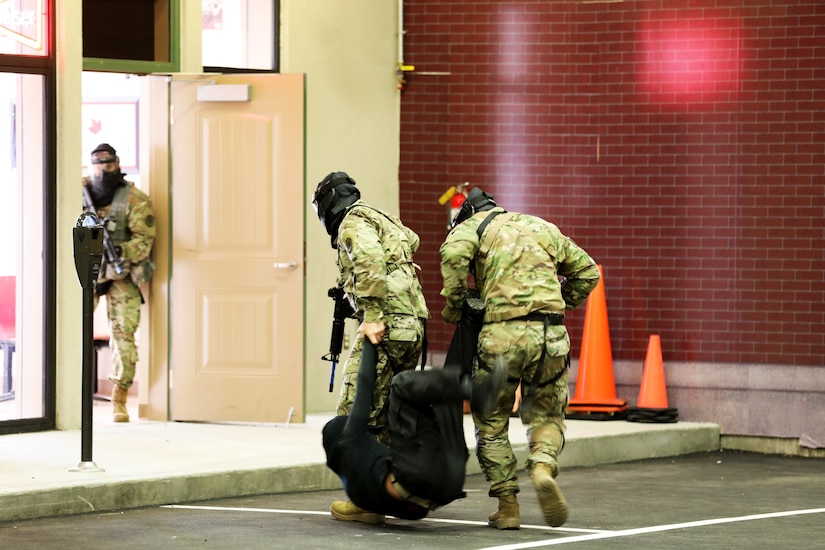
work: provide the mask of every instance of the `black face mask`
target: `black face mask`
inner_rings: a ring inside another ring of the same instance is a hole
[[[93,174],[90,179],[91,182],[90,189],[95,206],[99,208],[107,206],[112,202],[115,192],[122,182],[124,176],[119,169],[109,172],[103,171],[99,174]]]
[[[122,172],[118,169],[113,171],[102,171],[98,174],[91,175],[91,182],[93,187],[102,192],[110,191],[116,188],[122,179]]]
[[[317,187],[312,198],[312,204],[321,222],[331,239],[331,245],[333,249],[337,248],[337,235],[338,229],[347,211],[348,207],[360,199],[360,192],[357,188],[353,179],[343,172],[332,172]]]

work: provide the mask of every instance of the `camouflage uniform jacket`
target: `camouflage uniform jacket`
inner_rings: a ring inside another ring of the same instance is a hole
[[[467,282],[471,262],[475,262],[475,282],[486,307],[484,323],[509,320],[534,312],[562,314],[581,305],[600,278],[597,266],[588,254],[553,224],[535,216],[517,213],[504,213],[496,216],[484,230],[481,241],[477,234],[478,227],[491,212],[504,212],[500,207],[478,213],[453,228],[440,248],[443,289],[441,293],[448,301],[442,315],[449,322],[456,322],[460,319],[461,309],[468,290]],[[482,244],[489,249],[485,255],[478,250]]]
[[[416,272],[417,267],[412,258],[419,245],[419,237],[396,217],[373,208],[359,200],[350,206],[338,230],[338,265],[343,287],[359,316],[366,322],[381,322],[387,314],[409,315],[425,319],[430,316]]]
[[[131,182],[124,180],[125,184],[130,187],[125,216],[127,223],[125,240],[119,241],[113,237],[114,244],[122,248],[122,256],[125,260],[123,274],[118,277],[112,277],[112,269],[106,269],[105,265],[101,267],[98,281],[102,282],[116,278],[125,278],[129,273],[129,266],[137,264],[147,258],[151,253],[156,233],[155,217],[151,201],[148,195],[137,187]],[[97,213],[102,224],[111,208],[112,204],[97,209]],[[84,177],[82,182],[84,186],[90,185],[90,178]]]

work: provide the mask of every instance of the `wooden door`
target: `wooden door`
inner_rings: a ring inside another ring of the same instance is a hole
[[[170,196],[171,250],[169,311],[170,381],[170,420],[188,421],[285,422],[291,416],[294,421],[303,421],[303,309],[304,115],[304,75],[268,75],[176,76],[170,80],[171,164]]]

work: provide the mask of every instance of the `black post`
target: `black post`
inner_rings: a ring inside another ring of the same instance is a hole
[[[92,453],[93,403],[93,390],[92,386],[93,366],[93,328],[94,288],[83,287],[82,334],[82,410],[81,433],[82,442],[81,449],[81,463],[93,462]]]
[[[78,217],[73,233],[75,263],[78,276],[83,291],[82,302],[82,409],[81,436],[81,460],[75,468],[70,468],[70,471],[100,472],[104,470],[95,464],[92,457],[92,435],[93,423],[92,419],[93,401],[93,316],[95,287],[101,265],[103,252],[103,229],[97,217],[91,213],[85,212]]]

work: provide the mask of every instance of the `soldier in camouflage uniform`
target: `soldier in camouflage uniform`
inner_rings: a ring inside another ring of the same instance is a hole
[[[105,295],[111,335],[113,369],[110,378],[114,384],[112,395],[114,422],[129,422],[126,404],[128,390],[133,382],[138,355],[135,337],[140,321],[140,310],[143,299],[139,286],[148,281],[154,268],[150,255],[156,232],[154,213],[150,199],[145,193],[123,178],[116,151],[111,145],[103,143],[96,147],[91,154],[92,176],[83,178],[84,194],[84,210],[95,211],[106,229],[117,258],[108,258],[105,253],[96,287],[95,308],[101,295]]]
[[[473,414],[476,431],[478,461],[490,485],[489,496],[499,498],[498,510],[489,516],[487,524],[498,529],[518,529],[520,525],[518,501],[517,463],[508,436],[509,421],[518,384],[522,383],[524,397],[519,412],[522,422],[527,428],[529,451],[525,466],[535,486],[545,520],[549,526],[561,526],[568,517],[568,507],[555,479],[559,472],[558,457],[564,445],[564,411],[568,402],[569,335],[562,323],[564,312],[580,306],[598,282],[600,276],[597,266],[588,254],[551,223],[535,216],[506,212],[495,204],[492,196],[474,187],[453,221],[453,228],[440,248],[445,306],[442,315],[447,322],[458,323],[468,291],[468,275],[472,273],[486,309],[478,346],[477,378],[484,379],[492,366],[504,363],[509,371],[509,378],[493,412],[482,417]]]
[[[349,414],[355,398],[355,386],[363,348],[363,336],[377,346],[378,356],[376,378],[369,421],[370,425],[380,427],[379,441],[387,442],[386,407],[392,377],[397,373],[415,368],[422,353],[425,323],[429,315],[412,256],[419,246],[419,237],[395,217],[362,202],[354,180],[344,172],[332,172],[319,183],[313,195],[312,203],[331,240],[331,247],[338,250],[339,285],[343,288],[360,324],[359,335],[345,364],[342,385],[337,407],[337,415]],[[333,502],[331,511],[337,519],[364,521],[377,518],[365,518],[369,513],[348,502]]]

